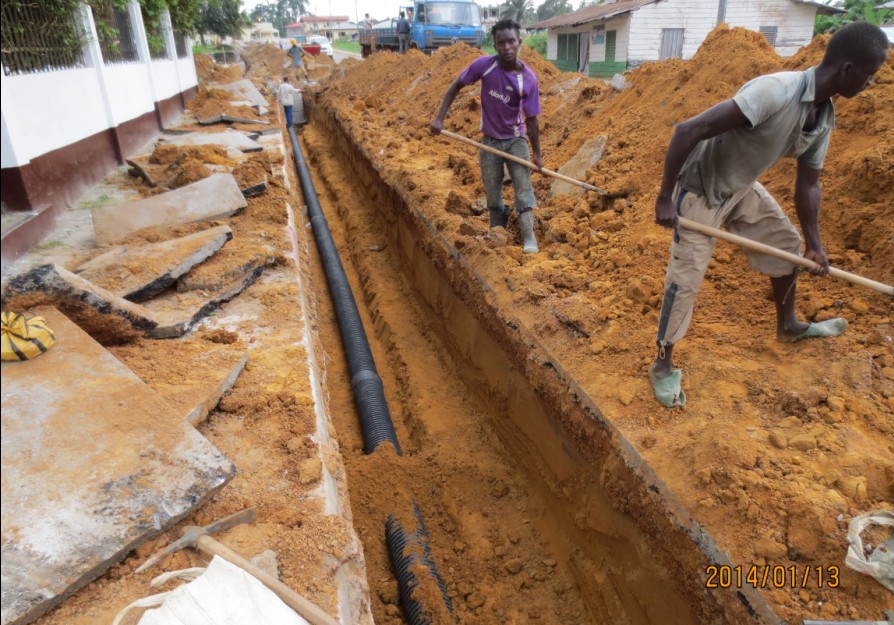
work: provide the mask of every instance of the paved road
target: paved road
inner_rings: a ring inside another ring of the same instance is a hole
[[[358,60],[363,59],[359,53],[355,53],[343,51],[336,48],[334,51],[334,55],[333,57],[336,63],[340,63],[343,59],[348,58],[354,58]]]

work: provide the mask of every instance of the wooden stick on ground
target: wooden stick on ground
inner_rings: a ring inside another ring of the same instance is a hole
[[[728,241],[745,248],[788,261],[797,265],[808,268],[819,267],[813,261],[764,244],[680,217],[679,226],[710,236]],[[597,187],[544,168],[538,169],[535,164],[515,156],[488,146],[454,133],[441,129],[440,134],[498,155],[538,171],[544,174],[598,193],[602,195],[608,195]],[[894,296],[894,286],[882,283],[851,273],[830,266],[829,275],[856,284],[869,288],[888,295]]]

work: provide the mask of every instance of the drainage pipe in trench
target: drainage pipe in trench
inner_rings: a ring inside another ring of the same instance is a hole
[[[402,454],[384,393],[382,381],[378,374],[365,331],[346,275],[317,196],[310,173],[299,144],[293,127],[288,127],[295,163],[306,204],[308,216],[317,244],[337,318],[351,376],[351,383],[361,422],[364,440],[364,452],[370,454],[384,441],[392,443],[398,455]]]
[[[296,168],[307,207],[308,215],[319,251],[336,313],[352,379],[352,387],[360,416],[364,439],[364,453],[371,454],[383,441],[391,442],[399,456],[401,451],[381,382],[348,280],[321,208],[310,173],[293,127],[288,127]],[[386,525],[386,538],[392,563],[396,571],[399,589],[406,617],[411,625],[431,625],[428,612],[413,592],[421,583],[418,576],[420,569],[428,572],[440,591],[449,612],[454,612],[447,590],[433,559],[423,518],[418,506],[414,501],[413,512],[416,521],[414,531],[409,531],[393,515],[389,515]]]

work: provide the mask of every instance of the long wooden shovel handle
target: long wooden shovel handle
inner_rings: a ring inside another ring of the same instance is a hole
[[[814,268],[819,265],[810,260],[746,238],[739,236],[680,217],[679,224],[685,228],[728,241],[749,249],[782,259],[807,268]],[[875,290],[882,293],[894,296],[894,287],[878,282],[835,268],[830,268],[829,275]],[[533,169],[537,170],[537,166],[528,161],[446,130],[441,130],[440,133],[448,137],[498,155]],[[547,169],[540,168],[541,173],[604,195],[608,195],[602,190],[594,186]]]
[[[730,242],[751,250],[788,261],[794,264],[809,268],[814,268],[818,267],[817,263],[797,255],[715,228],[701,224],[683,217],[678,217],[679,225],[687,229]],[[890,295],[894,296],[894,287],[859,276],[830,266],[829,275]]]
[[[255,577],[271,590],[300,615],[313,625],[340,625],[339,621],[330,616],[320,608],[301,595],[224,545],[207,535],[203,535],[197,539],[196,544],[197,549],[210,556],[216,555],[241,568]]]
[[[601,195],[608,195],[605,191],[593,185],[569,177],[554,171],[544,168],[539,168],[534,163],[508,153],[446,130],[441,130],[440,134],[497,155],[522,165],[546,175],[597,193]]]

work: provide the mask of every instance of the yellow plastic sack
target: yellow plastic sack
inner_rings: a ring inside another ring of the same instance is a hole
[[[55,333],[47,326],[45,318],[40,316],[4,311],[2,315],[2,361],[22,361],[31,359],[49,350],[55,342]]]

